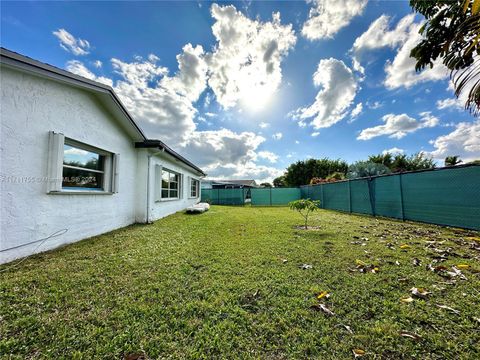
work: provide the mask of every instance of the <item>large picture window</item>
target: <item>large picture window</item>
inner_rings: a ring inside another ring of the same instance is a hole
[[[105,179],[105,171],[106,155],[99,153],[78,145],[69,144],[66,139],[64,146],[63,157],[62,188],[68,190],[73,190],[77,189],[86,190],[104,191]]]
[[[161,195],[161,199],[179,199],[180,183],[180,175],[174,172],[167,169],[162,169]]]
[[[195,179],[191,179],[190,190],[190,197],[192,197],[197,198],[199,195],[199,181]]]

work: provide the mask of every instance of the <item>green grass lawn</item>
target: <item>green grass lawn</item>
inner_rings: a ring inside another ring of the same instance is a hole
[[[303,222],[300,216],[286,208],[214,207],[203,215],[174,214],[151,225],[136,225],[30,258],[12,269],[10,264],[0,266],[0,336],[0,353],[3,358],[110,358],[137,357],[142,354],[147,358],[233,358],[286,359],[296,358],[353,359],[353,349],[365,350],[365,359],[480,359],[480,239],[478,233],[414,223],[407,223],[320,210],[312,218],[311,224],[321,228],[307,231],[294,228]],[[412,296],[412,302],[400,301],[410,297],[412,286],[430,292],[424,299]],[[314,306],[321,303],[335,314],[329,315]],[[432,266],[446,266],[435,273],[426,267],[437,260]],[[316,297],[324,290],[331,296],[320,299]],[[458,265],[462,274],[456,275],[451,268]],[[413,263],[415,257],[421,262],[417,267]],[[403,332],[419,338],[401,336]],[[302,264],[312,265],[307,269],[300,268]],[[452,309],[437,307],[444,304]]]

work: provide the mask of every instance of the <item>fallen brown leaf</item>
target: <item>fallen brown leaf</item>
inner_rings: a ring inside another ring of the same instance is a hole
[[[355,358],[364,356],[366,354],[365,350],[361,349],[354,349],[352,350]]]

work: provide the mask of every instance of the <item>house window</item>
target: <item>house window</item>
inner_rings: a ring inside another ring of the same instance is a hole
[[[62,133],[49,132],[48,162],[47,175],[48,173],[47,194],[83,194],[87,193],[104,194],[109,194],[118,193],[119,189],[119,162],[120,154],[112,153],[77,141],[70,138],[66,138]]]
[[[194,179],[191,179],[190,196],[191,197],[197,198],[199,193],[199,181]]]
[[[106,155],[89,149],[85,146],[69,144],[66,139],[63,149],[63,160],[62,183],[62,188],[66,190],[82,190],[105,191],[105,175]]]
[[[179,199],[180,179],[180,175],[167,169],[162,169],[161,197],[163,199]]]

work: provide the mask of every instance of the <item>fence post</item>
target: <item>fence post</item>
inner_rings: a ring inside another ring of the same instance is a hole
[[[349,201],[349,212],[352,213],[352,206],[351,189],[351,180],[348,180],[348,185]]]
[[[403,186],[402,177],[402,173],[399,174],[399,178],[400,196],[401,208],[402,220],[405,221],[404,203],[403,192]]]
[[[321,189],[321,206],[324,210],[325,207],[324,200],[324,185],[322,184],[320,185]]]
[[[376,216],[375,201],[375,197],[374,190],[371,189],[374,187],[373,181],[374,182],[371,177],[368,178],[368,182],[369,196],[371,205],[372,213],[373,216]]]

